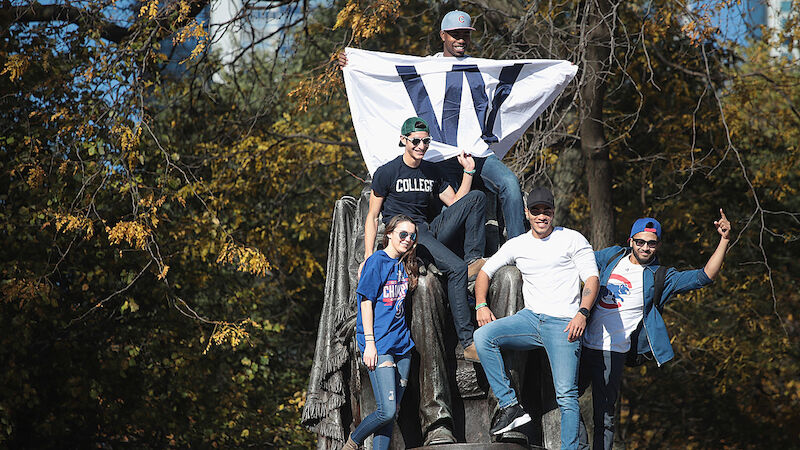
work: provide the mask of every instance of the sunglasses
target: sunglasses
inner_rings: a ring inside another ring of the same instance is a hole
[[[402,231],[398,233],[398,238],[402,241],[410,237],[411,241],[415,241],[417,236],[416,232],[410,233],[409,233],[405,231]]]
[[[421,142],[425,145],[429,145],[432,139],[431,137],[419,138],[411,138],[407,137],[403,136],[407,141],[411,142],[414,147],[418,146]]]
[[[653,248],[658,245],[659,241],[655,240],[631,239],[638,247],[643,247],[646,243],[651,248]]]

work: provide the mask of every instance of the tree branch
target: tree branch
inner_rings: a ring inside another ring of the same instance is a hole
[[[53,22],[61,21],[74,24],[80,27],[88,27],[95,26],[99,28],[101,38],[116,43],[120,43],[126,39],[133,33],[132,29],[119,26],[107,20],[88,10],[68,5],[53,4],[49,5],[43,5],[35,1],[28,5],[20,6],[12,6],[7,2],[0,3],[0,27],[7,29],[14,23]],[[187,19],[196,17],[208,3],[209,0],[196,0],[191,2]],[[167,29],[171,28],[169,21],[161,18],[158,22],[160,27]],[[182,26],[183,22],[176,25]]]

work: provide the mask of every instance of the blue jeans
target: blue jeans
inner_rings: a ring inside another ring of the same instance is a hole
[[[436,266],[445,275],[447,282],[447,294],[457,336],[464,349],[472,343],[474,327],[472,321],[472,311],[468,296],[468,278],[467,263],[483,256],[485,241],[485,195],[479,191],[471,191],[442,212],[429,224],[418,224],[417,242],[422,249],[418,249],[420,256],[433,260]],[[458,246],[462,247],[464,256],[463,260],[450,249]]]
[[[519,181],[512,171],[493,154],[487,157],[474,157],[476,174],[473,183],[473,190],[479,175],[484,188],[498,196],[500,201],[508,239],[524,234],[526,221],[524,214],[524,205]],[[444,173],[445,177],[455,190],[459,188],[463,175],[463,167],[458,163],[457,158],[453,157],[435,164]]]
[[[525,233],[525,227],[524,206],[519,181],[512,171],[493,154],[486,158],[480,173],[483,182],[487,189],[495,194],[499,197],[503,214],[508,239],[518,236]]]
[[[615,428],[615,407],[621,383],[626,355],[623,353],[583,348],[581,356],[580,374],[581,386],[587,385],[591,381],[592,389],[593,419],[593,450],[612,450]],[[583,445],[587,439],[585,431],[581,430],[581,444]]]
[[[579,423],[578,390],[578,368],[581,349],[580,340],[569,343],[565,329],[571,319],[554,317],[536,313],[526,308],[513,315],[493,321],[475,330],[474,337],[477,351],[488,380],[501,408],[519,403],[506,374],[500,348],[512,350],[528,350],[542,346],[547,353],[551,368],[556,398],[561,414],[561,449],[572,449],[578,446]]]
[[[377,407],[375,411],[364,418],[349,437],[360,446],[368,436],[374,433],[373,444],[373,449],[380,450],[388,449],[391,441],[394,420],[406,386],[411,363],[411,351],[402,356],[384,355],[379,355],[375,370],[368,371]]]

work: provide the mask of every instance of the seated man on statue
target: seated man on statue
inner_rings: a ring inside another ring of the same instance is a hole
[[[579,431],[578,382],[578,368],[581,349],[580,339],[586,326],[586,321],[598,291],[598,272],[591,246],[584,236],[574,230],[553,226],[554,206],[554,195],[547,189],[539,187],[532,190],[528,196],[526,216],[531,226],[531,231],[508,241],[484,265],[477,278],[475,288],[477,316],[480,327],[475,333],[475,344],[487,378],[500,406],[500,410],[492,422],[490,433],[500,435],[530,421],[530,417],[522,408],[506,374],[506,369],[500,349],[527,350],[542,347],[546,350],[552,372],[556,398],[561,414],[561,448],[577,448]],[[515,264],[522,275],[524,308],[512,316],[496,319],[488,307],[487,296],[490,280],[497,270],[508,264]],[[580,281],[585,283],[581,294]]]
[[[473,341],[473,326],[467,288],[469,277],[477,274],[484,262],[482,258],[485,244],[485,195],[479,191],[470,191],[475,171],[473,157],[461,154],[458,159],[463,169],[461,186],[456,193],[433,163],[422,160],[431,140],[427,123],[419,117],[411,117],[404,122],[401,128],[400,145],[404,150],[400,156],[378,168],[373,176],[369,207],[365,224],[365,261],[373,253],[378,227],[379,214],[383,214],[384,222],[395,215],[402,214],[412,217],[417,227],[417,240],[420,256],[424,259],[432,260],[446,279],[448,298],[457,336],[464,350],[464,358],[477,363],[478,358]],[[433,199],[434,194],[448,207],[434,218],[427,217],[428,208]],[[463,252],[463,258],[458,256],[456,252]],[[465,238],[463,242],[458,239],[462,234]]]

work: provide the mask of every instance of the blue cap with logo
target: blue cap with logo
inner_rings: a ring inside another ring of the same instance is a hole
[[[661,238],[661,234],[662,230],[661,225],[656,219],[647,217],[649,218],[641,218],[636,220],[631,228],[630,237],[632,237],[637,234],[641,232],[651,232],[656,234],[659,239]]]
[[[476,30],[471,25],[471,18],[466,12],[455,10],[446,14],[442,20],[441,25],[441,31],[447,31],[461,29]]]

